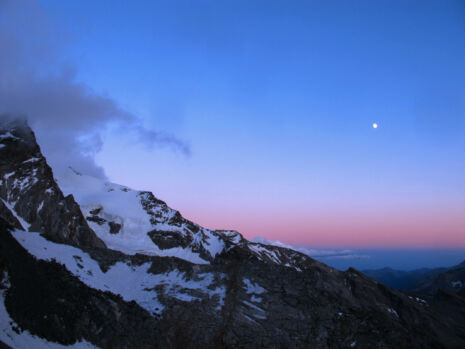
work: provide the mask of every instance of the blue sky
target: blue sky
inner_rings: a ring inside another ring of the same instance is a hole
[[[41,0],[45,13],[55,25],[65,43],[60,59],[74,67],[77,80],[112,98],[124,109],[140,117],[146,127],[161,130],[180,139],[190,146],[191,156],[186,156],[168,146],[152,150],[108,125],[103,130],[103,150],[95,157],[111,180],[137,188],[148,189],[190,218],[208,227],[236,229],[248,237],[261,236],[299,245],[333,247],[376,246],[442,247],[465,246],[465,51],[465,3],[461,1],[243,1],[59,1]],[[374,121],[380,124],[376,131],[371,126]]]

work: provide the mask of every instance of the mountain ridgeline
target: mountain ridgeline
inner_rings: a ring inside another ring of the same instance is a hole
[[[388,288],[354,269],[338,271],[294,250],[247,241],[239,232],[206,229],[190,221],[149,192],[139,191],[84,175],[73,168],[56,180],[26,122],[0,121],[0,347],[25,348],[330,348],[465,348],[464,315],[453,316],[437,308],[446,304],[465,309],[461,296],[443,293],[422,298]]]
[[[407,271],[397,270],[390,268],[386,268],[370,270],[362,270],[363,273],[379,282],[396,289],[420,293],[433,294],[440,289],[452,292],[461,292],[463,284],[465,283],[465,261],[453,267],[427,268],[418,269]],[[446,283],[438,281],[442,279],[447,279]]]

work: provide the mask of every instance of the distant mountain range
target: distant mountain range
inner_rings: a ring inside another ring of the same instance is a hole
[[[432,273],[417,281],[407,289],[408,291],[413,292],[433,295],[441,291],[449,293],[453,293],[461,295],[465,295],[465,261],[458,265],[447,269],[448,270],[438,273]]]
[[[423,297],[389,288],[354,269],[339,271],[290,248],[249,241],[237,232],[206,229],[188,220],[150,192],[137,190],[88,176],[75,169],[56,179],[37,143],[33,132],[24,121],[0,120],[0,348],[184,348],[322,348],[465,348],[465,301],[458,292],[436,291],[436,285],[452,285],[453,289],[461,287],[459,274],[451,274],[423,283],[420,290],[434,290]]]
[[[450,280],[448,287],[441,281],[441,285],[436,288],[432,286],[433,283],[439,283],[439,280],[454,278],[453,275],[460,276],[460,270],[465,269],[465,260],[463,262],[453,267],[429,268],[424,268],[408,271],[396,270],[388,267],[380,269],[368,270],[361,270],[364,274],[390,287],[400,290],[410,291],[424,293],[429,293],[427,285],[431,285],[431,290],[432,289],[446,289],[450,291],[457,290],[461,284],[461,279],[465,284],[465,278],[454,280]],[[457,281],[453,286],[450,282]]]

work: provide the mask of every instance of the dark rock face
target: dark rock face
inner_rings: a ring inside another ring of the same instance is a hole
[[[192,242],[192,238],[189,236],[184,236],[178,232],[168,231],[155,230],[148,232],[149,236],[156,245],[161,249],[168,249],[176,247],[181,247],[185,248]]]
[[[14,228],[19,229],[23,229],[22,225],[21,224],[17,218],[12,214],[10,210],[5,204],[3,201],[0,201],[0,218],[1,218],[10,223]]]
[[[167,344],[160,330],[159,321],[153,317],[146,311],[133,302],[125,302],[120,297],[108,292],[101,292],[88,287],[71,275],[65,267],[54,262],[38,261],[26,252],[9,233],[6,222],[2,220],[0,224],[0,264],[3,271],[8,271],[10,286],[6,294],[5,304],[8,312],[17,323],[21,331],[26,329],[37,336],[66,345],[72,344],[79,340],[84,339],[102,348],[165,348]]]
[[[1,341],[0,342],[0,349],[10,349],[12,348]]]
[[[454,293],[465,297],[465,267],[463,263],[441,273],[430,275],[418,281],[408,289],[411,292],[422,294],[433,295],[440,291],[448,293]]]
[[[114,259],[110,264],[125,260],[134,265],[152,261],[151,273],[158,274],[174,270],[186,272],[187,278],[194,278],[201,273],[209,272],[218,275],[217,282],[226,285],[224,305],[220,310],[216,309],[217,299],[201,298],[196,302],[184,302],[168,296],[160,289],[160,299],[166,308],[161,317],[152,315],[133,302],[126,302],[112,293],[95,290],[83,284],[64,267],[54,262],[38,261],[30,255],[14,240],[2,222],[1,227],[0,264],[10,277],[6,300],[6,309],[22,330],[26,329],[40,337],[66,344],[83,339],[103,348],[346,348],[355,342],[357,348],[461,348],[465,342],[454,334],[452,329],[438,322],[429,307],[411,300],[400,292],[395,292],[354,270],[328,273],[328,268],[310,259],[305,270],[300,272],[275,264],[266,263],[248,255],[247,251],[239,247],[222,254],[213,265],[194,265],[180,259],[144,256],[129,256],[102,248],[93,248],[91,255],[101,261]],[[245,280],[251,280],[261,288],[250,292],[244,284]],[[31,289],[31,283],[38,286]]]
[[[54,180],[52,173],[35,142],[32,132],[23,125],[12,124],[0,129],[0,157],[0,175],[2,179],[0,190],[0,284],[5,295],[5,306],[10,316],[19,326],[18,332],[26,330],[47,340],[67,344],[85,340],[101,348],[400,348],[465,348],[465,334],[461,312],[452,318],[448,313],[455,309],[465,309],[464,300],[456,295],[440,294],[436,297],[420,300],[382,285],[353,269],[342,273],[293,250],[249,242],[235,232],[211,231],[212,236],[219,237],[224,247],[218,255],[209,254],[205,247],[210,243],[204,229],[182,217],[148,192],[139,194],[145,209],[155,224],[168,224],[172,230],[153,230],[148,235],[162,249],[191,245],[210,264],[196,264],[174,257],[163,257],[140,254],[130,255],[107,249],[88,226],[72,196],[64,197]],[[11,226],[22,228],[30,224],[30,231],[40,231],[49,240],[78,247],[69,258],[76,268],[70,268],[51,259],[40,259],[24,248]],[[133,273],[143,273],[144,302],[125,301],[115,288],[99,288],[80,275],[86,257],[98,263],[95,270],[107,274],[118,266],[118,281],[131,280],[130,288],[137,287]],[[99,223],[102,212],[99,208],[89,211],[89,217]],[[108,224],[116,235],[121,228],[116,222],[104,220],[101,225]],[[163,310],[148,308],[145,303],[156,298]],[[151,278],[162,280],[153,285],[145,282]],[[188,287],[195,282],[202,287]],[[170,283],[172,279],[181,280],[176,284]],[[80,249],[86,253],[74,255]],[[210,282],[204,282],[208,274]]]
[[[101,207],[99,207],[93,210],[90,210],[90,214],[93,216],[97,215],[101,212],[103,208]]]
[[[102,225],[107,222],[106,221],[106,220],[98,216],[94,215],[92,216],[90,216],[86,217],[87,220],[93,222],[98,223],[96,224]]]
[[[117,234],[121,230],[122,226],[121,224],[114,222],[110,221],[112,222],[108,222],[108,223],[110,227],[110,233],[113,234]]]
[[[408,288],[409,293],[411,298],[423,302],[428,305],[440,323],[451,328],[458,329],[462,329],[465,322],[465,261],[460,264],[450,268],[442,268],[418,281]],[[456,332],[463,338],[460,330]]]
[[[24,229],[41,232],[48,238],[54,241],[72,244],[78,246],[104,246],[104,244],[89,227],[83,216],[79,207],[71,195],[64,197],[60,189],[54,180],[52,170],[47,164],[36,142],[34,134],[24,122],[16,120],[14,121],[0,121],[0,198],[4,206],[0,206],[0,214],[5,210],[1,208],[10,205],[15,212],[23,218],[25,222],[16,222],[6,215],[1,215],[14,225],[21,224]]]

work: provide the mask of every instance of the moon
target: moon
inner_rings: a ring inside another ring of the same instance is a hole
[[[377,123],[373,123],[372,126],[375,130],[376,129],[378,128],[378,124]]]

